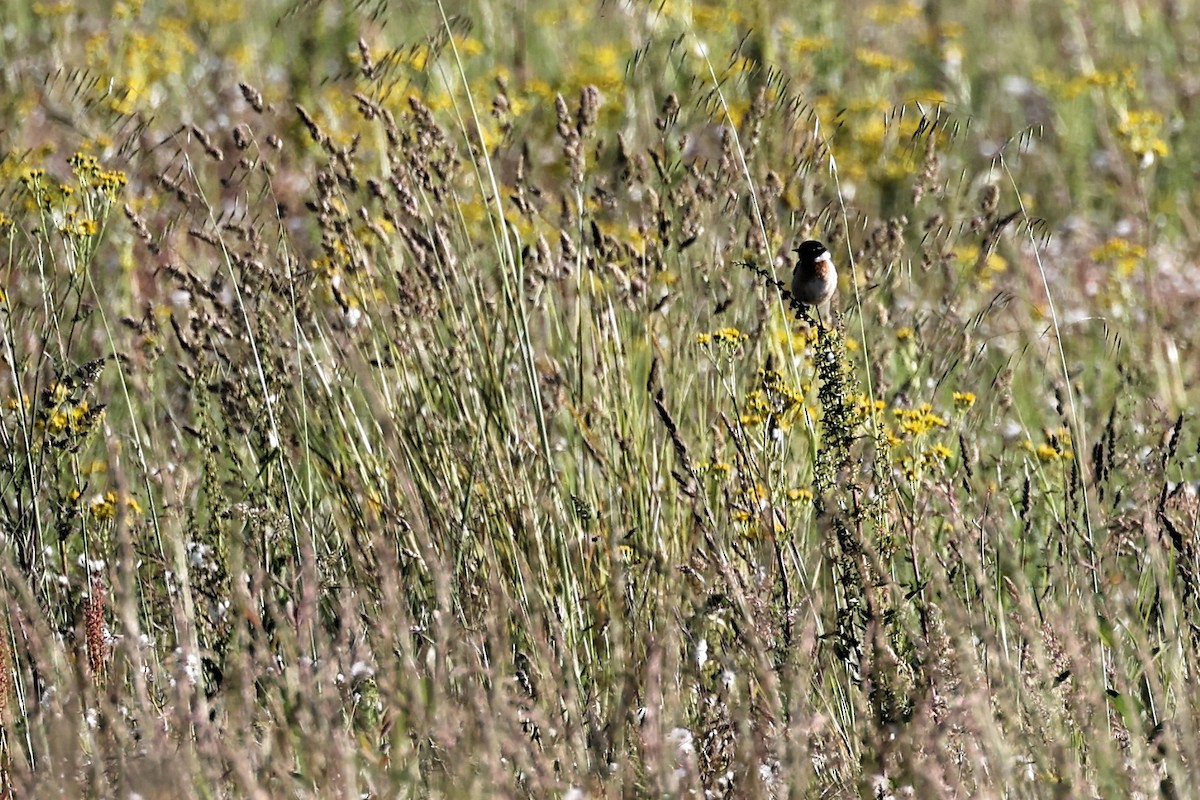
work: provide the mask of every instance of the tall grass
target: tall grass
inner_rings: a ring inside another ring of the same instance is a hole
[[[0,776],[7,796],[72,797],[1190,796],[1197,739],[1199,444],[1190,413],[1196,385],[1193,191],[1187,8],[1045,3],[887,4],[603,4],[578,9],[488,1],[463,5],[313,3],[14,8],[1,47],[0,230],[6,256],[0,281],[0,598]],[[835,312],[820,320],[788,304],[791,246],[820,237],[844,275]]]

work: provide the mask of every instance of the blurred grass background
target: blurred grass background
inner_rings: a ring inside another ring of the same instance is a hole
[[[1186,797],[1196,793],[1198,607],[1197,253],[1195,118],[1200,30],[1192,4],[1120,2],[602,2],[566,8],[551,2],[179,2],[10,3],[0,27],[0,598],[0,777],[5,797],[1047,797]],[[798,321],[772,280],[790,280],[790,248],[810,237],[827,243],[842,273],[835,325]]]

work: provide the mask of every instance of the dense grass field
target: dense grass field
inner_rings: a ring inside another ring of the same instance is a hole
[[[1052,0],[882,2],[446,0],[8,3],[0,37],[0,798],[1195,797],[1200,791],[1200,424],[1198,420],[1200,11],[1192,3]],[[793,246],[810,237],[826,242],[842,274],[832,312],[799,318],[787,299]]]

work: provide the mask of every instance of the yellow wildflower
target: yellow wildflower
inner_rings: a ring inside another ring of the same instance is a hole
[[[956,408],[960,410],[965,410],[971,408],[975,403],[977,398],[975,394],[971,392],[953,392],[953,400]]]

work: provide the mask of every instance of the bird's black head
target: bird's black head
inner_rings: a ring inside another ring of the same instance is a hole
[[[826,248],[821,242],[814,240],[807,240],[794,249],[800,260],[807,263],[814,263],[822,254],[826,253]]]

